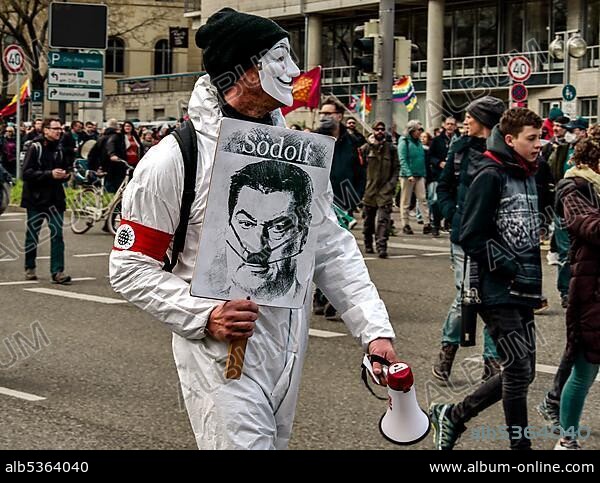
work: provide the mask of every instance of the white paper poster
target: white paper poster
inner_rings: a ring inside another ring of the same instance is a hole
[[[318,228],[331,204],[326,196],[335,140],[330,137],[232,119],[224,119],[221,124],[194,274],[191,283],[191,295],[200,297],[229,300],[249,297],[259,305],[292,308],[301,308],[311,281]]]

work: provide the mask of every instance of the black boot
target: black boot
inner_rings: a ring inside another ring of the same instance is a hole
[[[437,379],[444,382],[448,382],[455,357],[459,346],[451,344],[443,344],[437,360],[432,367],[432,373]]]

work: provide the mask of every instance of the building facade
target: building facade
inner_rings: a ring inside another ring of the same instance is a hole
[[[532,76],[525,83],[528,90],[528,106],[545,116],[553,104],[563,105],[562,88],[566,82],[564,61],[550,58],[548,48],[556,33],[579,29],[588,46],[586,55],[580,59],[570,59],[570,83],[577,88],[577,100],[568,108],[596,122],[598,118],[598,107],[600,52],[599,42],[600,0],[512,0],[468,1],[445,0],[411,1],[397,0],[395,4],[395,35],[409,38],[416,47],[413,52],[412,75],[419,102],[417,108],[408,114],[403,105],[395,106],[394,121],[401,127],[409,118],[418,118],[433,127],[444,117],[451,114],[461,118],[465,107],[473,98],[488,93],[508,101],[511,82],[507,74],[507,60],[518,54],[526,56],[532,64]],[[301,68],[308,69],[318,65],[323,67],[323,94],[333,93],[348,105],[351,94],[359,94],[364,84],[372,98],[376,97],[376,82],[359,75],[353,67],[355,28],[379,16],[379,2],[360,0],[240,0],[229,2],[229,6],[247,12],[273,18],[291,33],[292,45]],[[223,6],[219,0],[203,0],[186,2],[186,14],[198,25]],[[378,115],[372,111],[371,119]]]

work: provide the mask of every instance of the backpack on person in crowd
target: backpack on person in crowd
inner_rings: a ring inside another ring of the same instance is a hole
[[[185,245],[185,241],[191,209],[195,196],[197,165],[198,150],[196,132],[191,120],[187,120],[171,133],[176,139],[182,154],[184,166],[184,187],[182,196],[179,223],[174,235],[172,252],[170,260],[165,254],[163,270],[171,272],[177,263],[179,254],[183,251]]]

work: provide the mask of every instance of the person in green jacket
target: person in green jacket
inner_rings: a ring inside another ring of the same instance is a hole
[[[398,152],[400,163],[401,195],[401,222],[404,234],[414,234],[409,223],[409,206],[413,192],[415,193],[420,210],[426,223],[423,228],[423,234],[430,234],[432,230],[429,220],[429,210],[427,202],[425,185],[426,177],[425,152],[420,139],[420,135],[424,130],[420,122],[415,120],[412,120],[407,123],[405,136],[400,139],[398,143]]]

